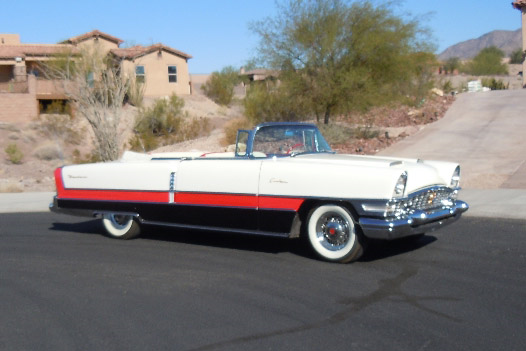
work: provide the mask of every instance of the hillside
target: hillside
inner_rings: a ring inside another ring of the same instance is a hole
[[[513,51],[521,47],[522,43],[521,28],[515,31],[501,30],[496,30],[485,34],[478,38],[461,42],[451,46],[446,49],[438,56],[440,60],[446,60],[453,57],[458,57],[461,59],[470,59],[477,55],[481,50],[487,47],[495,46],[503,51],[508,55]]]

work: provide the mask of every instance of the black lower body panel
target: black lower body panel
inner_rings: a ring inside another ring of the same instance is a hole
[[[255,208],[222,207],[216,206],[180,205],[178,204],[104,201],[57,199],[57,205],[59,209],[78,210],[86,210],[96,212],[118,212],[138,214],[140,220],[145,223],[150,223],[192,227],[195,228],[212,229],[216,228],[222,230],[230,228],[236,232],[251,232],[261,234],[289,236],[296,212],[280,210],[259,210]]]

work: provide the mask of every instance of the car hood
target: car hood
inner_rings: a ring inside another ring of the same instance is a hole
[[[371,171],[382,172],[392,174],[393,169],[399,171],[400,173],[407,172],[408,176],[407,185],[406,189],[409,193],[423,188],[436,185],[443,186],[449,186],[454,171],[458,164],[453,162],[437,161],[426,161],[418,159],[400,158],[369,156],[343,154],[318,153],[314,154],[303,154],[284,159],[285,162],[311,163],[315,163],[319,165],[331,165],[348,166],[353,168],[358,167],[362,167]]]

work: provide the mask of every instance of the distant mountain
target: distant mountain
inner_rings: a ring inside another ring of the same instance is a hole
[[[492,46],[495,46],[503,51],[508,55],[515,50],[522,47],[522,40],[521,29],[515,30],[517,31],[496,30],[483,35],[477,39],[473,39],[458,43],[449,47],[441,53],[438,56],[440,60],[446,60],[452,57],[458,57],[461,59],[470,59],[477,55],[482,49]]]

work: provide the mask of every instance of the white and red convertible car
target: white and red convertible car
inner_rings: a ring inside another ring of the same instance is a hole
[[[239,130],[235,153],[181,153],[143,154],[127,153],[118,162],[66,166],[55,170],[57,194],[51,207],[53,211],[102,217],[104,227],[110,237],[129,239],[139,235],[141,225],[149,224],[294,238],[304,236],[317,254],[326,261],[349,262],[360,258],[367,238],[392,239],[423,234],[457,220],[468,208],[467,203],[457,200],[461,168],[457,163],[337,154],[333,152],[315,125],[299,123],[264,123],[251,130]]]

